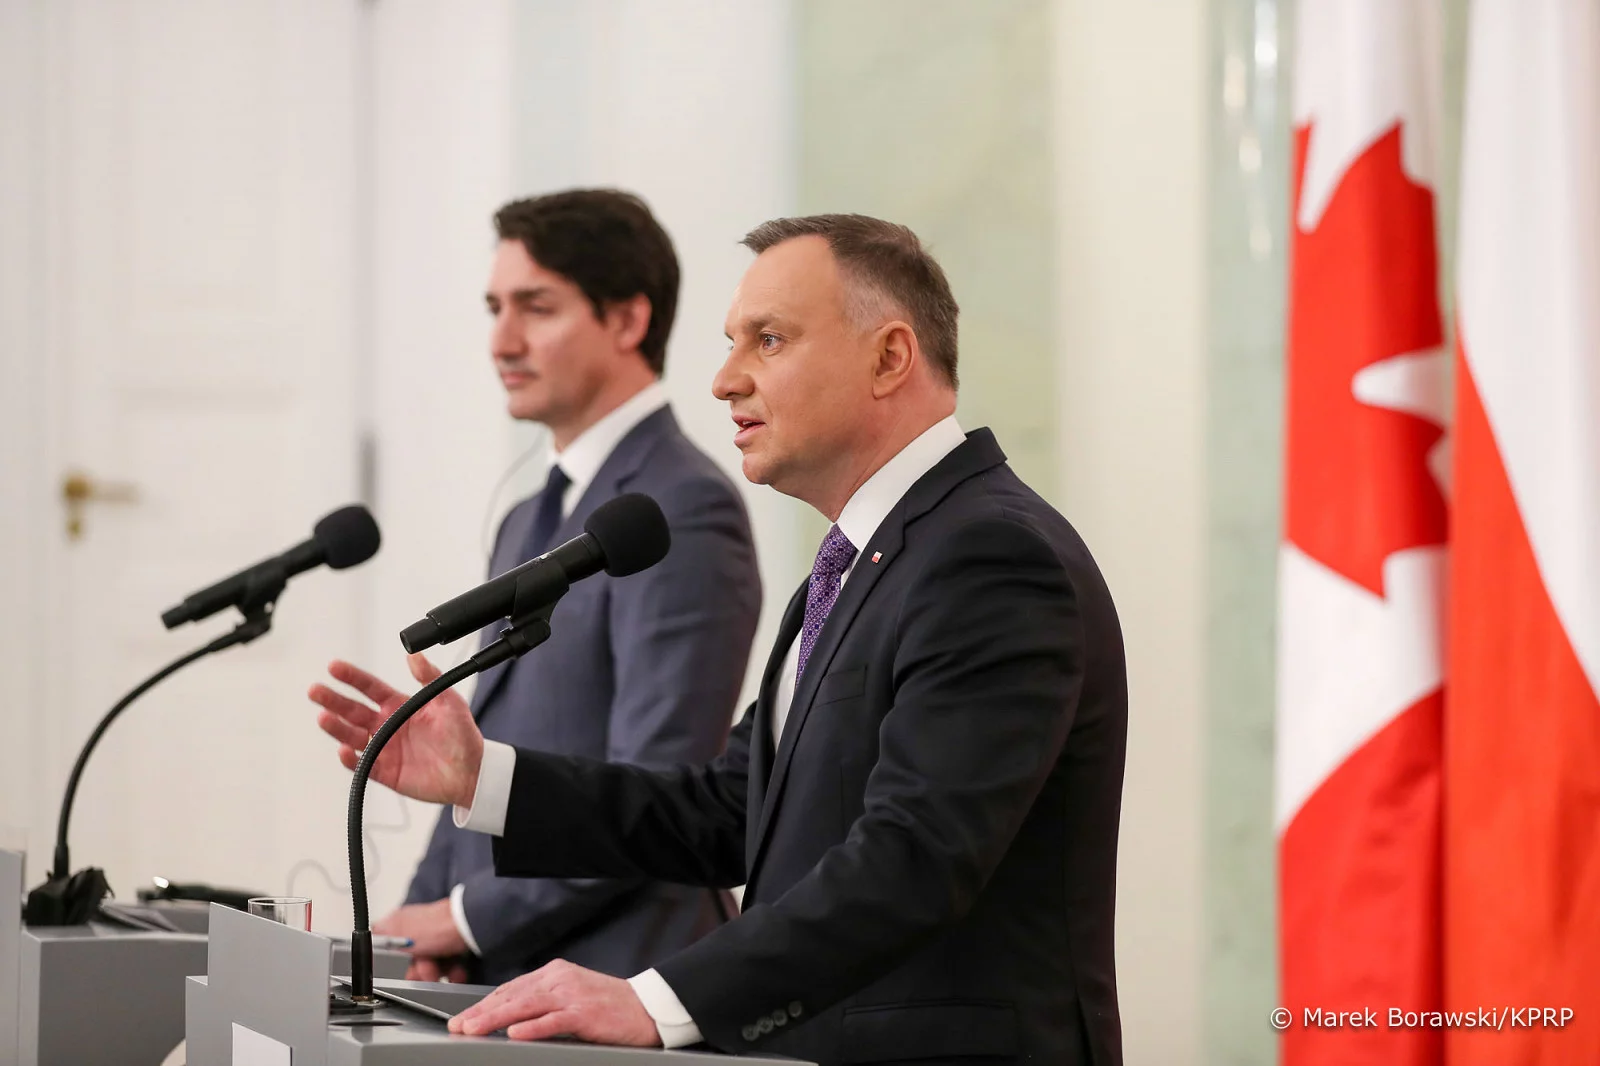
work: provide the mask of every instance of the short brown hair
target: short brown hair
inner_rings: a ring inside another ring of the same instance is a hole
[[[758,255],[776,245],[805,235],[825,238],[837,262],[850,280],[897,304],[907,317],[933,367],[953,389],[957,384],[958,317],[959,309],[942,268],[908,227],[857,214],[827,214],[767,221],[749,232],[741,243]]]
[[[675,316],[680,283],[680,268],[671,240],[640,197],[614,189],[574,189],[507,203],[494,215],[494,226],[500,241],[518,240],[537,263],[573,282],[589,300],[597,317],[603,317],[607,306],[643,294],[651,304],[650,320],[638,351],[658,376],[664,368],[666,347]]]

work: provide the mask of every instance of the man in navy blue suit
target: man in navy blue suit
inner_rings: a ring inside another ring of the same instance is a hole
[[[582,532],[584,521],[597,506],[624,492],[644,492],[660,502],[672,531],[672,549],[662,564],[624,581],[599,576],[575,586],[553,613],[551,639],[536,652],[480,676],[469,710],[486,737],[532,750],[663,768],[709,760],[723,751],[759,613],[760,587],[747,515],[731,481],[678,428],[660,382],[679,286],[679,267],[669,238],[640,199],[614,190],[576,190],[510,203],[496,214],[497,245],[486,300],[493,321],[492,352],[512,416],[549,427],[554,455],[544,490],[511,510],[500,528],[489,570],[492,577]],[[714,891],[641,878],[509,879],[494,875],[490,838],[456,827],[448,810],[442,814],[402,907],[374,924],[375,931],[415,941],[411,978],[501,983],[558,957],[625,978],[687,946],[720,921],[721,897]],[[407,696],[349,663],[334,662],[329,672],[387,715]],[[310,693],[328,714],[370,706],[319,684]],[[421,683],[438,675],[424,656],[411,656],[412,674]]]

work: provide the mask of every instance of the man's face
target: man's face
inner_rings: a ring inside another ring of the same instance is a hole
[[[500,241],[494,257],[485,301],[493,320],[490,349],[508,399],[508,412],[515,418],[541,422],[556,429],[583,416],[605,383],[618,354],[613,330],[595,314],[592,303],[572,281],[539,265],[519,240]]]
[[[851,471],[865,419],[872,417],[873,334],[852,323],[846,311],[846,289],[831,251],[823,237],[809,236],[789,240],[767,249],[751,264],[735,293],[725,326],[731,349],[712,386],[716,397],[729,403],[746,478],[815,504],[825,498],[842,472]]]

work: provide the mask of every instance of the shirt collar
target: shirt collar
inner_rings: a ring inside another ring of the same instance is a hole
[[[883,521],[916,482],[966,439],[955,417],[951,415],[932,425],[876,471],[851,497],[841,512],[836,523],[858,552],[864,549]]]
[[[581,433],[563,449],[553,455],[553,465],[559,465],[569,478],[570,486],[565,497],[564,513],[570,512],[616,447],[627,434],[646,418],[667,405],[669,396],[659,380],[653,381]]]

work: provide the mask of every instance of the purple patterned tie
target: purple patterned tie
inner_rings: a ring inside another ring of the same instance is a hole
[[[857,549],[836,525],[830,528],[819,549],[810,575],[803,627],[801,632],[796,679],[798,685],[818,636],[840,592],[842,577],[856,554]]]

